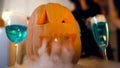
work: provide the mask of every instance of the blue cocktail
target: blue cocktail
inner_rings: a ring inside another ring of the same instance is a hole
[[[104,16],[105,15],[96,15],[98,16],[93,16],[95,17],[91,18],[90,23],[91,21],[91,29],[95,40],[97,44],[103,53],[104,56],[107,62],[107,58],[106,49],[108,45],[109,39],[109,34],[108,25],[106,20]]]
[[[22,25],[10,25],[6,26],[6,32],[7,36],[11,42],[16,43],[20,43],[24,41],[26,37],[27,33],[26,30],[27,32],[27,27]]]
[[[103,51],[107,48],[108,44],[108,39],[109,35],[107,22],[96,22],[98,23],[93,23],[92,26],[91,24],[92,32],[97,43],[102,51]]]
[[[16,50],[16,66],[18,62],[18,44],[23,42],[25,39],[27,35],[27,18],[23,15],[18,13],[12,12],[5,12],[3,15],[3,19],[5,20],[6,24],[5,28],[6,32],[6,34],[8,38],[11,42],[15,44]]]

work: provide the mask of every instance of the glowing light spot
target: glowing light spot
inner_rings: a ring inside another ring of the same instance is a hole
[[[107,36],[103,35],[103,38],[106,42],[106,37]]]
[[[58,42],[58,39],[56,38],[53,40],[56,42]]]

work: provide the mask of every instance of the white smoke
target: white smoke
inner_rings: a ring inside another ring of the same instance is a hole
[[[51,54],[50,55],[48,54],[46,49],[47,47],[48,41],[45,39],[42,40],[42,45],[39,49],[38,52],[40,56],[36,58],[37,57],[33,57],[37,60],[33,61],[27,57],[24,58],[24,61],[22,65],[16,65],[18,64],[14,65],[17,67],[15,68],[80,68],[76,63],[76,65],[72,63],[72,59],[74,52],[73,51],[72,44],[70,42],[66,42],[66,41],[62,43],[61,44],[58,40],[56,41],[52,41],[50,47],[51,45]]]

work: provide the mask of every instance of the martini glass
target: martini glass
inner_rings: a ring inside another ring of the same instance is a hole
[[[109,38],[109,34],[108,25],[106,19],[104,15],[97,15],[95,16],[90,19],[91,25],[91,29],[95,40],[97,44],[101,50],[106,61],[108,61],[106,51],[107,45],[108,47]]]
[[[16,50],[16,56],[15,63],[18,64],[18,44],[23,42],[25,40],[27,33],[27,26],[26,28],[27,22],[27,18],[23,15],[13,12],[6,12],[4,13],[3,14],[3,19],[5,20],[6,24],[5,28],[6,32],[6,34],[8,38],[11,42],[15,44]]]

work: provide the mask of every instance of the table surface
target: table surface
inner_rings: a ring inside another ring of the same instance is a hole
[[[120,63],[113,61],[108,61],[106,64],[106,61],[102,59],[94,58],[86,58],[84,59],[80,59],[78,63],[80,66],[80,68],[120,68]]]
[[[78,67],[76,68],[120,68],[120,63],[113,61],[108,61],[106,64],[105,60],[96,58],[83,58],[85,59],[80,59],[78,63]],[[13,67],[7,67],[10,68],[15,68]],[[16,68],[20,68],[22,67],[18,67]]]

